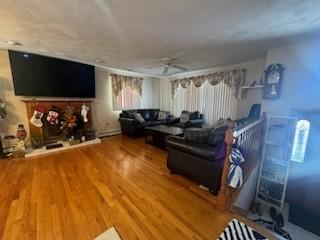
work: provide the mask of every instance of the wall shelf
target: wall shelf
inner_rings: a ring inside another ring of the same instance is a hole
[[[262,91],[263,85],[255,85],[253,86],[245,86],[241,87],[241,98],[246,98],[247,92],[248,90],[253,89],[261,89]]]
[[[263,85],[257,85],[253,86],[245,86],[241,87],[242,90],[255,89],[262,89],[263,87]]]

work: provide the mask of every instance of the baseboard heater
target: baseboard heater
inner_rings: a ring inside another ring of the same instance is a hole
[[[97,132],[97,136],[100,137],[106,137],[111,136],[118,135],[122,133],[121,130],[122,129],[113,129],[115,130],[111,130],[101,131]]]
[[[59,148],[63,147],[63,144],[61,143],[53,143],[55,144],[50,144],[45,146],[47,150],[52,149]]]

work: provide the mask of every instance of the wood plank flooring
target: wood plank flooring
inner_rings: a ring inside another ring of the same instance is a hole
[[[123,239],[215,239],[233,216],[216,211],[216,198],[201,189],[195,184],[180,176],[170,174],[166,167],[166,152],[144,143],[142,139],[133,139],[122,136],[111,137],[107,138],[100,144],[35,158],[0,161],[0,239],[14,239],[33,240],[52,239],[91,240],[114,224]]]

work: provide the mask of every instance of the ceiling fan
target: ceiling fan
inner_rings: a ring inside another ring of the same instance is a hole
[[[178,69],[183,71],[187,71],[188,69],[185,67],[175,64],[176,60],[175,58],[166,57],[162,59],[161,60],[163,66],[164,64],[164,68],[162,74],[168,74],[170,68],[173,68]]]

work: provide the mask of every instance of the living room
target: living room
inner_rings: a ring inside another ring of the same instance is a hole
[[[320,6],[317,1],[283,1],[263,3],[244,0],[236,3],[230,1],[174,2],[139,1],[134,8],[128,3],[97,1],[89,4],[83,1],[32,3],[3,1],[0,6],[0,173],[3,187],[0,194],[0,239],[220,239],[251,239],[244,236],[226,236],[234,224],[248,227],[256,239],[320,239],[317,224],[320,218],[317,203],[320,199],[320,193],[317,189],[319,170],[317,156],[320,71],[318,62],[320,22],[317,16]],[[281,136],[290,147],[280,147]],[[154,13],[154,5],[160,10]],[[285,128],[287,135],[281,135]]]

